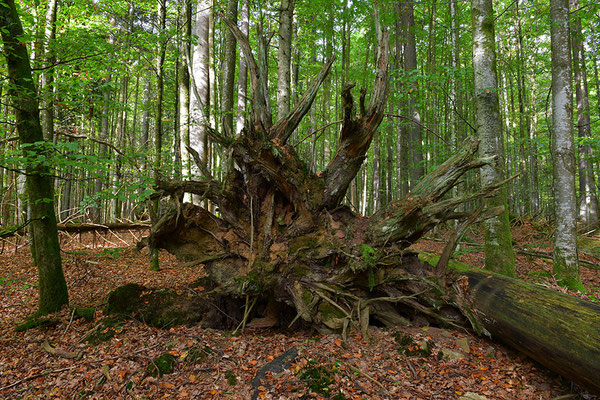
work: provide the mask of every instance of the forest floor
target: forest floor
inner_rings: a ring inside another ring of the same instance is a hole
[[[131,318],[112,326],[102,311],[108,292],[122,284],[138,283],[150,288],[167,287],[183,292],[197,290],[190,284],[202,275],[202,269],[183,266],[167,253],[160,254],[162,271],[148,272],[146,251],[137,251],[134,244],[144,232],[131,232],[62,237],[63,261],[72,307],[95,307],[94,320],[77,318],[67,309],[55,314],[56,322],[53,326],[17,332],[13,328],[35,311],[37,303],[37,277],[24,239],[11,238],[0,244],[0,398],[11,399],[290,399],[298,398],[349,399],[597,399],[591,395],[511,349],[463,331],[451,331],[426,325],[417,319],[413,327],[389,330],[372,326],[368,339],[352,333],[346,342],[337,334],[323,335],[313,331],[256,330],[234,335],[230,332],[182,326],[167,330],[150,327]],[[552,252],[551,236],[545,226],[527,221],[516,221],[513,227],[514,247],[523,251]],[[518,276],[560,289],[551,278],[551,260],[517,253]],[[481,233],[474,228],[464,238],[456,259],[480,267],[483,259]],[[589,294],[571,293],[600,302],[600,271],[582,266],[582,275]],[[600,265],[600,236],[581,237],[582,258]],[[444,246],[445,231],[415,243],[414,248],[440,254]],[[172,360],[173,373],[155,376],[152,370],[162,360]],[[277,357],[287,351],[299,353],[291,363],[284,363]],[[431,350],[431,354],[415,355],[419,343]],[[90,337],[101,338],[94,345],[87,341]]]

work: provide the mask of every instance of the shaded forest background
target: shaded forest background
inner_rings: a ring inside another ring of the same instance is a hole
[[[196,172],[184,146],[195,148],[217,179],[227,171],[221,146],[211,141],[202,125],[207,123],[218,132],[240,131],[248,109],[242,58],[227,47],[227,30],[218,12],[229,10],[243,24],[248,21],[251,42],[255,45],[257,25],[268,35],[269,83],[278,81],[280,3],[204,2],[192,5],[190,16],[179,2],[168,2],[164,27],[157,25],[156,2],[100,2],[58,1],[55,24],[47,20],[49,2],[21,2],[19,6],[40,95],[43,111],[52,114],[55,134],[51,136],[56,150],[47,162],[54,167],[59,220],[101,223],[144,218],[145,201],[152,191],[151,162],[156,159],[153,143],[161,136],[161,176],[185,177]],[[422,2],[414,3],[414,26],[401,3],[381,2],[380,22],[390,30],[391,88],[387,115],[345,200],[356,212],[367,216],[394,199],[402,198],[421,176],[449,157],[468,135],[474,135],[472,47],[469,3],[463,2]],[[509,208],[512,216],[553,219],[550,149],[550,16],[547,2],[495,2],[496,45],[500,104],[507,176],[519,175],[508,184]],[[368,88],[373,80],[376,39],[372,5],[368,2],[311,1],[295,4],[290,61],[290,102],[293,107],[327,58],[337,57],[311,112],[290,141],[314,172],[322,170],[334,152],[342,113],[339,93],[347,81]],[[2,183],[1,226],[22,225],[27,219],[23,199],[22,158],[11,121],[13,117],[3,84],[1,162],[0,179]],[[597,137],[600,102],[598,94],[598,4],[584,1],[573,13],[581,17],[589,93],[590,135],[577,137],[578,155],[592,166],[592,176],[597,171],[599,142]],[[161,121],[156,121],[157,79],[160,75],[164,83]],[[405,52],[412,33],[416,44],[416,66],[407,65]],[[199,108],[193,92],[201,87],[208,89],[209,103]],[[202,47],[207,52],[207,76],[200,78],[198,55]],[[157,72],[155,57],[164,48],[164,69]],[[457,191],[478,185],[474,172]],[[188,95],[191,99],[190,115],[182,111]],[[277,104],[277,92],[270,90],[271,104]],[[205,37],[198,36],[201,27],[208,29]],[[589,169],[580,161],[579,174]],[[189,81],[189,72],[199,75]]]

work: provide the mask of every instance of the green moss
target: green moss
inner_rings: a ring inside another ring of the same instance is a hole
[[[109,294],[105,311],[106,314],[127,314],[132,312],[136,307],[139,302],[140,297],[146,288],[137,284],[131,283],[117,288],[111,292]]]
[[[226,378],[229,385],[231,386],[235,386],[237,383],[237,378],[235,374],[231,371],[227,371],[225,375]]]
[[[419,252],[418,255],[419,260],[430,265],[434,267],[436,266],[438,262],[440,257],[434,254],[429,253],[425,252]],[[454,260],[450,260],[448,264],[448,268],[457,272],[466,272],[474,267],[468,264],[464,263]]]
[[[46,329],[54,327],[59,324],[59,320],[56,318],[39,318],[35,316],[29,318],[24,322],[18,325],[14,328],[16,332],[23,332],[35,328],[41,328]]]
[[[90,322],[93,321],[95,314],[95,308],[93,307],[75,307],[74,312],[75,316],[85,319],[86,322]]]
[[[117,317],[106,317],[100,324],[86,339],[89,344],[94,346],[107,341],[116,335],[117,331],[121,330],[123,322],[121,318]]]
[[[307,384],[311,391],[319,394],[329,396],[331,392],[330,386],[335,382],[334,375],[337,370],[337,366],[328,366],[320,364],[318,361],[310,359],[306,366],[299,371],[298,377]]]
[[[303,290],[302,293],[302,299],[306,305],[310,305],[312,302],[314,297],[310,291],[308,290]]]
[[[311,271],[309,267],[307,265],[301,264],[295,264],[291,271],[292,275],[299,277],[309,275]]]
[[[186,348],[183,352],[180,360],[190,364],[197,365],[202,363],[206,358],[215,353],[209,346],[205,346],[193,345],[193,346]]]
[[[410,335],[397,332],[394,335],[395,342],[399,344],[398,352],[407,356],[411,357],[416,356],[425,358],[430,356],[432,352],[434,345],[433,341],[429,340],[422,341],[416,344],[413,339]]]
[[[152,361],[148,366],[146,371],[148,375],[155,377],[173,373],[177,364],[176,358],[172,355],[168,353],[165,353],[160,356],[152,360]]]

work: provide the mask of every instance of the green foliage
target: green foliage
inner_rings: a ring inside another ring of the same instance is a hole
[[[106,248],[108,249],[103,249],[98,255],[99,257],[104,256],[108,256],[114,259],[118,259],[120,257],[120,253],[126,249],[120,248],[109,248],[111,249]]]
[[[334,375],[340,371],[337,363],[330,365],[325,365],[311,358],[307,363],[298,373],[298,377],[307,384],[311,391],[312,392],[334,399],[341,400],[346,399],[341,392],[333,394],[331,386],[335,383]],[[306,394],[300,398],[312,398],[310,394]]]

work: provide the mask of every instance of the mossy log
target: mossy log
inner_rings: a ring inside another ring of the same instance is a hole
[[[462,273],[469,279],[465,292],[465,297],[469,306],[493,339],[499,339],[512,347],[521,351],[552,370],[578,383],[596,393],[600,393],[600,306],[591,302],[535,284],[506,277],[485,271],[471,269]]]

